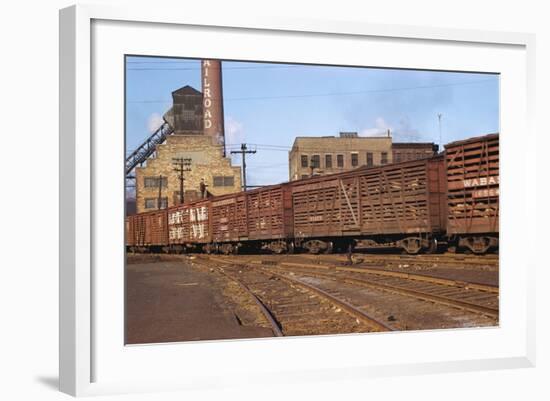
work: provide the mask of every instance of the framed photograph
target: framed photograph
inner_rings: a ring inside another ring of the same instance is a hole
[[[374,25],[366,23],[259,18],[242,19],[98,6],[74,6],[60,11],[60,389],[72,395],[203,389],[300,380],[321,380],[534,366],[534,288],[527,232],[533,231],[536,212],[529,200],[534,166],[524,142],[535,140],[532,125],[534,74],[534,36],[525,34]]]

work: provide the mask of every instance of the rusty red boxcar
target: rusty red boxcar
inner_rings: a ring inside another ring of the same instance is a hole
[[[499,221],[499,134],[492,134],[486,136],[473,138],[466,140],[454,142],[446,145],[447,182],[448,190],[448,211],[447,232],[449,236],[455,237],[457,246],[467,248],[476,253],[483,253],[490,249],[498,246]]]
[[[166,211],[161,210],[151,212],[143,213],[127,217],[127,223],[126,221],[128,231],[126,235],[127,243],[134,247],[159,247],[166,246],[168,241],[167,222],[167,218]]]
[[[218,245],[220,251],[224,253],[233,252],[244,245],[258,246],[277,252],[281,252],[288,249],[289,244],[288,240],[292,238],[292,218],[290,194],[285,185],[275,185],[245,192],[217,197],[211,202],[212,224],[212,241]]]
[[[440,249],[467,249],[476,253],[482,253],[498,248],[499,218],[499,140],[498,133],[447,144],[444,154],[423,159],[374,167],[361,167],[352,171],[315,177],[238,193],[209,198],[166,209],[128,217],[126,224],[127,245],[132,249],[162,250],[172,252],[191,250],[228,253],[244,248],[255,250],[263,249],[279,253],[301,248],[312,253],[330,252],[335,248],[352,250],[352,247],[366,249],[395,248],[411,253]]]
[[[442,156],[372,168],[361,168],[350,172],[299,181],[292,183],[292,189],[294,216],[294,235],[309,252],[330,251],[335,244],[333,238],[341,238],[344,245],[349,244],[347,238],[352,237],[360,240],[359,246],[365,248],[402,248],[411,253],[435,246],[433,242],[434,236],[443,232],[445,228],[446,220],[444,216],[445,198],[444,161]]]
[[[211,225],[210,200],[201,200],[177,206],[164,211],[167,215],[168,231],[168,240],[167,244],[173,249],[177,251],[184,251],[186,247],[196,247],[200,244],[211,243]]]

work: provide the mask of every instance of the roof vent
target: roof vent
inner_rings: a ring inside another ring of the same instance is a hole
[[[354,138],[358,137],[358,133],[356,132],[340,132],[340,137],[343,138]]]

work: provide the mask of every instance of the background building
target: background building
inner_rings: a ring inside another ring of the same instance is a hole
[[[138,213],[159,209],[158,201],[160,193],[161,208],[169,207],[180,204],[180,181],[174,165],[174,158],[190,159],[189,171],[184,173],[184,199],[186,203],[200,198],[200,183],[202,178],[206,182],[208,194],[215,195],[237,192],[241,190],[241,167],[232,166],[230,158],[224,157],[222,148],[218,145],[214,144],[212,136],[198,135],[178,135],[174,134],[167,137],[166,142],[157,146],[156,157],[148,159],[146,167],[139,167],[135,168],[136,180],[136,204]]]
[[[392,143],[391,135],[375,137],[361,137],[355,132],[341,132],[339,136],[307,137],[297,137],[289,154],[289,177],[290,181],[306,178],[312,175],[322,175],[350,170],[362,166],[377,166],[399,161],[412,160],[430,156],[437,152],[437,145],[430,143]]]
[[[201,181],[207,185],[206,195],[219,195],[241,191],[241,168],[232,166],[230,157],[225,157],[224,128],[221,61],[204,60],[201,65],[202,92],[188,85],[172,92],[173,106],[162,116],[169,129],[169,133],[156,146],[152,155],[146,159],[144,165],[135,168],[135,210],[140,213],[181,204],[180,188],[181,183],[177,169],[177,160],[185,160],[183,201],[187,202],[199,199],[201,195],[200,189]],[[126,212],[131,213],[133,208],[129,206]]]
[[[376,137],[359,137],[356,132],[349,133],[343,132],[337,137],[333,136],[315,137],[297,137],[289,154],[289,180],[295,180],[309,177],[312,173],[313,164],[313,174],[328,174],[350,170],[364,165],[375,166],[392,162],[392,140],[390,136]]]
[[[397,163],[403,161],[414,160],[434,155],[438,153],[439,147],[437,144],[431,143],[421,142],[415,143],[416,142],[401,143],[397,142],[392,144],[392,152],[393,162]]]
[[[173,104],[169,111],[164,114],[163,119],[173,128],[174,134],[187,135],[198,134],[203,135],[203,96],[201,92],[190,86],[187,85],[171,93]]]

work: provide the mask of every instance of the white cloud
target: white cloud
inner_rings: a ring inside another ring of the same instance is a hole
[[[377,117],[375,121],[375,125],[374,127],[366,128],[360,131],[359,134],[361,136],[383,136],[387,134],[387,130],[393,131],[392,127],[381,117]]]
[[[149,117],[147,122],[147,126],[150,133],[154,133],[164,122],[163,118],[162,117],[159,113],[152,113]]]
[[[381,117],[376,118],[374,127],[365,128],[359,132],[359,136],[386,136],[389,129],[390,133],[394,141],[399,142],[416,142],[422,140],[422,137],[418,131],[418,130],[413,127],[408,117],[404,116],[394,125],[390,124]]]
[[[236,145],[241,143],[245,141],[245,136],[244,127],[242,123],[236,120],[232,117],[228,116],[225,121],[225,143],[231,145]]]
[[[418,131],[418,130],[413,127],[408,117],[404,115],[399,121],[399,125],[395,131],[392,135],[396,141],[409,142],[416,142],[422,140],[422,135]]]

